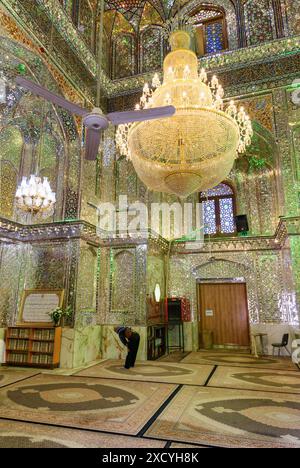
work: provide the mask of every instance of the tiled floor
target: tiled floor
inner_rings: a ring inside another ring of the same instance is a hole
[[[167,361],[141,362],[131,371],[124,370],[121,362],[108,360],[74,372],[62,370],[42,373],[34,370],[0,368],[0,447],[104,447],[187,448],[222,447],[300,447],[300,373],[288,359],[257,358],[243,354],[203,352],[179,357],[181,362]]]

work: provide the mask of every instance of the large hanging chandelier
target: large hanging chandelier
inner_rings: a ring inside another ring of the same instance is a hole
[[[56,196],[51,188],[47,177],[42,178],[32,174],[29,179],[23,176],[21,183],[18,187],[15,195],[16,201],[16,206],[19,211],[25,214],[30,214],[36,217],[48,218],[48,217],[53,215],[56,200]]]
[[[170,37],[171,51],[164,60],[164,76],[162,85],[157,74],[153,78],[152,89],[146,83],[137,109],[173,105],[176,109],[176,114],[171,118],[122,125],[118,127],[116,138],[117,145],[122,155],[126,155],[132,162],[139,177],[150,190],[175,194],[181,197],[186,197],[196,191],[203,191],[216,186],[226,178],[231,170],[238,154],[243,153],[250,144],[253,135],[252,124],[243,107],[238,109],[232,100],[225,110],[223,101],[224,91],[215,75],[210,82],[203,68],[198,76],[198,63],[196,55],[190,48],[190,35],[187,31],[179,30],[172,33]]]

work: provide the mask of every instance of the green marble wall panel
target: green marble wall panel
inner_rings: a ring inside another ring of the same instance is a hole
[[[63,329],[62,338],[62,343],[60,365],[61,368],[69,369],[81,367],[100,358],[101,336],[101,326],[90,326],[76,329],[66,328]]]
[[[2,328],[0,328],[0,366],[3,361],[4,363],[5,355],[5,335],[6,329]]]
[[[71,369],[73,368],[74,356],[74,329],[70,328],[63,328],[62,333],[61,349],[60,360],[60,367],[64,369]]]
[[[74,344],[74,350],[73,367],[79,367],[100,358],[101,336],[101,326],[88,326],[90,327],[78,328],[75,329]]]

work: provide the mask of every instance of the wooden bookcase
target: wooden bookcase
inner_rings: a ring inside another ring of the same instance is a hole
[[[148,337],[147,356],[148,360],[155,360],[165,355],[167,348],[167,326],[164,324],[156,324],[148,326]]]
[[[61,345],[62,327],[42,326],[25,326],[8,327],[6,334],[6,361],[5,365],[23,367],[48,368],[54,368],[59,366]]]

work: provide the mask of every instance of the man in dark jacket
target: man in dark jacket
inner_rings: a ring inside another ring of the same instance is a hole
[[[124,367],[127,369],[134,367],[139,346],[140,339],[140,335],[132,330],[131,328],[127,327],[116,327],[114,330],[119,336],[120,341],[128,348],[128,352],[125,363]]]

